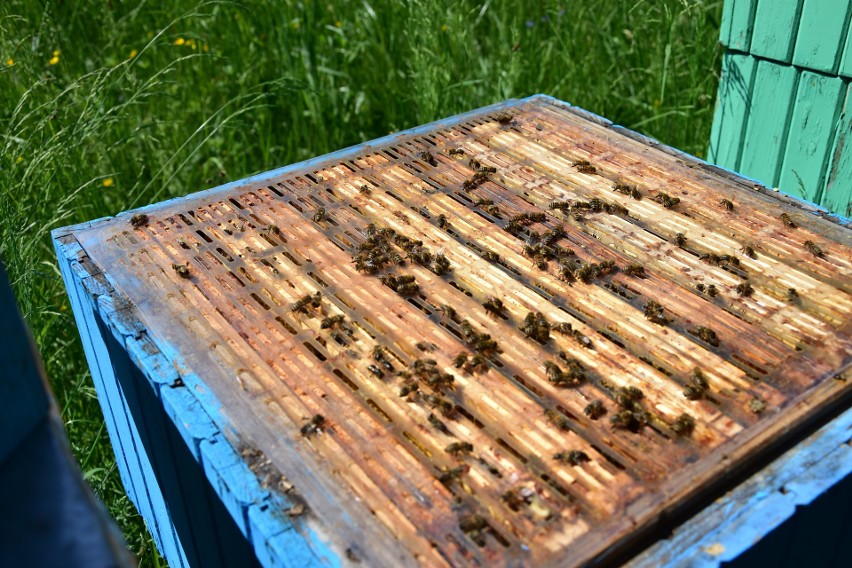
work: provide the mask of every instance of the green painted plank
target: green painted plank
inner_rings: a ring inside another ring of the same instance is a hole
[[[834,137],[836,119],[842,97],[845,93],[845,86],[841,79],[804,71],[800,78],[791,120],[787,144],[782,165],[779,187],[784,192],[814,202],[820,201],[824,176],[831,144]]]
[[[748,52],[750,45],[754,23],[754,18],[757,5],[757,0],[728,0],[724,4],[727,15],[727,20],[723,20],[723,25],[727,23],[730,27],[726,37],[721,37],[720,40],[727,48],[741,51]]]
[[[782,157],[785,147],[793,100],[796,96],[797,85],[799,73],[794,67],[775,63],[770,61],[759,61],[757,68],[744,142],[738,171],[762,182],[769,187],[775,187],[778,182]]]
[[[845,46],[838,71],[838,75],[848,78],[852,78],[852,25],[848,25],[847,35],[845,42]]]
[[[847,217],[852,217],[852,113],[852,87],[847,87],[843,111],[839,119],[830,157],[825,184],[820,205],[840,215]]]
[[[723,57],[722,68],[708,154],[708,160],[713,163],[732,170],[738,170],[742,147],[743,136],[749,112],[749,105],[756,67],[756,60],[748,55],[727,52]]]
[[[762,0],[757,7],[750,50],[751,54],[785,63],[789,63],[792,57],[802,8],[803,0]]]
[[[723,10],[720,25],[720,34],[719,41],[723,46],[728,46],[730,42],[731,23],[733,18],[733,12],[734,0],[728,0],[723,2]]]
[[[804,0],[793,59],[793,64],[810,69],[827,73],[835,73],[844,46],[848,29],[849,12],[851,0]]]

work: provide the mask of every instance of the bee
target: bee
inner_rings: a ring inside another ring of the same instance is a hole
[[[489,250],[485,250],[482,254],[482,258],[487,261],[492,262],[499,262],[500,258],[499,254]]]
[[[696,367],[692,370],[691,378],[692,384],[701,389],[702,390],[708,390],[709,386],[700,368]]]
[[[130,225],[134,228],[139,228],[147,225],[149,221],[148,215],[144,214],[136,214],[131,217],[129,221]]]
[[[450,148],[447,152],[449,156],[462,156],[465,154],[465,150],[460,148]]]
[[[548,204],[548,209],[553,210],[559,210],[565,212],[570,211],[572,205],[567,201],[555,201]]]
[[[675,207],[681,200],[676,197],[672,197],[667,194],[663,192],[659,192],[653,199],[654,201],[659,203],[668,209]]]
[[[551,329],[554,331],[559,333],[563,335],[569,335],[574,332],[572,324],[565,322],[559,322],[552,325]]]
[[[481,164],[478,160],[472,158],[469,162],[469,166],[474,170],[478,172],[487,174],[496,173],[497,170],[496,167],[490,166],[485,166]]]
[[[707,327],[703,326],[699,326],[691,330],[691,333],[699,338],[703,341],[715,347],[718,347],[720,343],[717,334],[711,329]]]
[[[677,418],[671,428],[679,436],[687,437],[692,433],[695,427],[695,421],[693,417],[686,413],[682,413]]]
[[[300,429],[301,434],[306,437],[316,434],[326,425],[326,420],[321,414],[316,414],[311,418],[309,422],[303,425]]]
[[[179,264],[175,263],[176,264],[172,264],[172,268],[177,274],[180,278],[187,279],[191,278],[190,270],[188,266],[183,264]]]
[[[703,397],[704,391],[697,387],[693,385],[687,385],[682,392],[683,396],[689,400],[697,400]]]
[[[606,410],[600,400],[594,400],[587,405],[584,409],[584,414],[592,420],[596,420],[606,414]]]
[[[477,353],[464,364],[464,370],[470,373],[483,373],[488,371],[490,367],[489,366],[486,358],[480,353]]]
[[[445,451],[452,455],[461,455],[466,454],[472,452],[474,448],[473,445],[468,442],[454,442],[445,447]]]
[[[711,297],[715,297],[718,295],[718,291],[714,284],[709,284],[707,288],[707,294]]]
[[[508,125],[512,123],[514,119],[511,113],[503,111],[494,116],[495,120],[502,125]]]
[[[636,416],[633,411],[624,409],[612,416],[610,420],[611,425],[614,429],[625,430],[635,433],[639,431],[642,425],[642,421]]]
[[[394,368],[392,364],[387,357],[387,356],[383,347],[379,345],[375,345],[372,351],[372,355],[373,359],[381,365],[385,370],[389,372],[393,372]]]
[[[796,289],[794,288],[789,288],[787,291],[787,298],[789,302],[797,302],[799,299],[799,295]]]
[[[384,379],[384,373],[376,366],[372,364],[368,364],[367,366],[367,370],[373,375],[380,379]]]
[[[751,296],[753,292],[753,288],[748,281],[746,281],[741,283],[736,286],[736,291],[740,296],[747,297]]]
[[[570,430],[570,423],[569,419],[559,412],[555,410],[546,410],[545,415],[550,422],[555,426],[561,430]]]
[[[441,276],[452,270],[452,266],[449,260],[444,254],[440,253],[435,256],[434,261],[430,269],[434,273],[439,276]]]
[[[644,266],[638,263],[631,263],[626,266],[622,271],[629,276],[639,277],[643,277],[645,275],[645,271]]]
[[[798,225],[797,225],[787,213],[782,213],[779,217],[785,227],[792,229],[796,229]]]
[[[749,402],[749,409],[755,414],[760,414],[764,412],[766,408],[766,402],[756,397]]]
[[[289,517],[294,518],[304,515],[307,511],[307,506],[303,503],[295,503],[291,507],[285,511]]]
[[[359,191],[360,194],[366,196],[370,196],[372,192],[371,188],[366,184],[364,184],[360,186]]]
[[[484,308],[487,314],[502,317],[505,311],[505,307],[501,299],[493,297],[489,297],[483,305]]]
[[[642,196],[641,193],[636,186],[633,186],[621,183],[615,183],[613,186],[613,190],[623,194],[628,195],[634,199],[640,200]]]
[[[585,160],[579,160],[573,162],[573,166],[577,169],[579,173],[591,174],[595,174],[597,172],[596,167],[589,162]]]
[[[719,203],[719,206],[724,208],[729,213],[734,211],[734,203],[731,201],[727,199],[721,199]]]
[[[401,387],[399,392],[399,396],[403,398],[411,394],[415,393],[419,390],[419,386],[414,382],[409,380],[403,383]]]
[[[747,257],[752,259],[756,259],[757,257],[755,250],[752,246],[748,245],[744,245],[740,250],[740,252],[744,253]]]
[[[669,319],[664,314],[664,309],[662,305],[653,300],[649,300],[644,307],[644,314],[647,319],[656,324],[663,325],[669,323]]]
[[[444,304],[439,308],[443,316],[451,320],[457,320],[457,313],[455,309],[451,306],[447,304]]]
[[[318,291],[313,294],[307,294],[303,296],[296,302],[292,305],[291,310],[293,312],[308,314],[313,310],[320,307],[322,297],[321,292]]]
[[[823,258],[824,254],[823,250],[817,245],[812,241],[806,240],[803,245],[805,249],[806,249],[814,256],[819,258]]]
[[[450,435],[450,432],[445,423],[435,416],[434,414],[430,413],[428,417],[429,423],[437,430],[445,434]]]
[[[467,363],[469,356],[468,352],[462,351],[455,356],[453,360],[453,366],[456,368],[461,368]]]
[[[431,166],[436,168],[439,164],[435,157],[428,151],[424,151],[419,154],[420,158]]]
[[[233,231],[229,228],[225,227],[224,229],[223,227],[223,232],[228,235],[233,235]]]
[[[321,322],[321,329],[334,329],[338,327],[343,325],[345,321],[345,316],[341,314],[325,317]]]
[[[529,338],[544,344],[550,339],[550,331],[551,327],[545,316],[539,312],[534,312],[530,311],[525,318],[523,323],[518,329]]]
[[[683,396],[689,400],[697,400],[703,397],[705,392],[708,390],[709,386],[700,369],[696,367],[693,369],[691,377],[691,384],[687,385],[682,392]]]
[[[679,232],[675,236],[675,243],[678,247],[682,248],[686,246],[687,239],[684,234]]]
[[[584,452],[580,450],[571,450],[569,451],[565,451],[559,452],[553,455],[553,459],[563,463],[575,466],[581,465],[583,463],[592,461],[590,457]]]
[[[488,528],[487,522],[482,516],[475,514],[471,514],[465,516],[460,519],[459,528],[466,534],[479,546],[485,546],[486,542],[486,536],[483,531]]]
[[[325,219],[326,215],[326,211],[324,207],[320,207],[315,213],[313,216],[313,221],[317,223],[321,222]]]
[[[425,394],[423,397],[424,401],[433,408],[437,408],[446,417],[452,417],[455,413],[455,408],[451,402],[438,396],[429,394]]]
[[[448,487],[464,475],[468,473],[470,468],[466,464],[447,470],[438,477],[439,481],[444,485]]]
[[[447,229],[448,226],[449,228],[449,222],[446,215],[444,214],[439,214],[436,221],[437,226],[441,229]]]

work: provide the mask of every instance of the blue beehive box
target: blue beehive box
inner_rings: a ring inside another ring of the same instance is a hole
[[[852,358],[849,226],[816,207],[792,200],[552,98],[538,96],[496,105],[194,195],[54,232],[56,248],[126,488],[171,564],[345,564],[562,565],[619,562],[652,545],[635,563],[694,558],[715,564],[733,557],[848,472],[848,411],[771,466],[770,461],[847,407],[851,391],[845,378]],[[700,515],[654,546],[657,537],[708,504]],[[777,493],[778,482],[801,489]]]

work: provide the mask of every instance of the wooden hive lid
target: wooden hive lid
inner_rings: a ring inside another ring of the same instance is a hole
[[[222,403],[234,445],[262,450],[309,506],[302,519],[341,550],[349,549],[376,564],[563,565],[610,557],[660,518],[715,488],[719,481],[849,394],[849,383],[837,380],[852,361],[850,229],[753,189],[752,184],[552,99],[540,96],[491,107],[261,176],[88,225],[72,234],[182,373],[198,375]]]

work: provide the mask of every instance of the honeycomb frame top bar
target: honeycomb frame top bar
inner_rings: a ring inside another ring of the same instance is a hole
[[[847,221],[787,198],[555,99],[539,96],[494,105],[239,182],[54,233],[72,237],[148,335],[180,373],[210,389],[221,404],[220,426],[235,447],[264,453],[286,481],[286,494],[304,504],[295,524],[335,547],[381,565],[559,565],[604,562],[634,545],[656,521],[718,491],[722,479],[779,449],[795,432],[849,400],[846,378],[852,358],[852,234]]]

